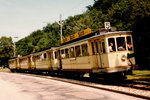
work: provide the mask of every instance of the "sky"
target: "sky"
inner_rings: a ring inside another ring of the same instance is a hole
[[[59,21],[59,15],[62,14],[62,19],[65,20],[69,16],[73,16],[79,14],[81,14],[86,11],[86,6],[91,5],[94,3],[94,0],[0,0],[0,37],[3,36],[7,36],[7,37],[11,36],[12,37],[14,42],[15,42],[27,36],[32,33],[32,32],[42,28],[48,24],[46,23],[52,23],[56,21]],[[14,38],[14,37],[18,37],[19,38]]]

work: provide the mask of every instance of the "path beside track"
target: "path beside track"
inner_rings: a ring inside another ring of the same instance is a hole
[[[2,100],[121,100],[142,100],[142,99],[134,97],[121,94],[103,90],[77,85],[64,82],[57,81],[55,80],[47,79],[36,77],[29,76],[16,74],[14,73],[8,73],[0,72],[0,97],[2,97]]]

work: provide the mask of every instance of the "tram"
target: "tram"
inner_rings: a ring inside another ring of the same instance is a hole
[[[23,71],[21,70],[30,71],[51,72],[61,73],[65,74],[66,73],[71,73],[71,75],[75,74],[81,76],[82,76],[86,73],[88,73],[91,77],[95,77],[111,75],[117,75],[120,79],[120,76],[125,76],[126,74],[127,73],[132,71],[133,65],[135,65],[135,58],[133,57],[129,58],[128,55],[130,55],[134,54],[134,50],[132,36],[132,32],[128,31],[109,31],[105,29],[101,29],[95,32],[92,32],[90,28],[89,28],[64,38],[61,42],[61,46],[57,47],[51,47],[50,49],[46,50],[36,53],[25,56],[20,57],[11,59],[9,61],[9,66],[10,70],[15,71]]]

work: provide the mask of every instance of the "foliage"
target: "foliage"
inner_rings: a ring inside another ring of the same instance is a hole
[[[12,38],[10,37],[1,37],[0,40],[0,65],[1,67],[3,64],[4,67],[8,66],[7,63],[9,58],[13,56],[13,49],[14,51],[13,46]]]
[[[140,80],[144,79],[145,81],[146,79],[149,80],[150,78],[150,71],[148,70],[133,70],[133,75],[127,75],[127,80],[136,80],[134,79],[138,80],[136,79]]]
[[[45,27],[43,27],[43,30],[39,30],[32,32],[29,36],[24,38],[20,40],[16,43],[17,48],[16,52],[17,50],[17,54],[22,55],[26,55],[32,53],[33,53],[49,48],[53,46],[59,46],[60,40],[59,29],[59,25],[56,23],[52,23],[54,24],[49,24]]]
[[[149,45],[150,41],[149,43],[150,37],[150,32],[149,28],[150,24],[150,15],[149,17],[145,17],[138,21],[138,23],[137,21],[133,27],[133,33],[134,31],[133,36],[134,42],[135,46],[134,44],[135,49],[136,59],[137,63],[145,69],[146,67],[146,69],[150,69],[150,43]]]

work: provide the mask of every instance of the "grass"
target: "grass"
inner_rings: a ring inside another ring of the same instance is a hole
[[[133,75],[127,75],[127,79],[129,80],[140,79],[150,79],[150,70],[133,70]]]
[[[7,68],[4,68],[4,69],[0,67],[0,72],[8,72],[11,71]]]

